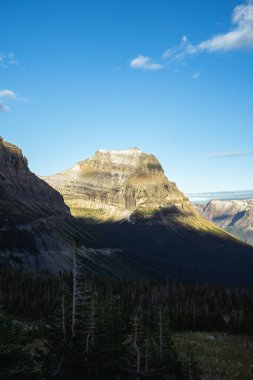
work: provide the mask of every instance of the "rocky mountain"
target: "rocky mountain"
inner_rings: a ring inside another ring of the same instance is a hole
[[[159,162],[154,156],[141,152],[137,147],[128,150],[118,151],[98,150],[92,158],[79,162],[72,168],[54,176],[42,177],[45,181],[61,193],[66,203],[70,208],[73,215],[88,222],[93,231],[114,242],[128,253],[128,257],[142,265],[144,271],[152,269],[152,276],[167,278],[168,281],[199,282],[213,282],[229,285],[253,285],[253,249],[205,219],[192,207],[188,200],[175,184],[167,179]]]
[[[57,272],[61,270],[67,270],[72,269],[73,239],[77,239],[80,243],[79,252],[82,257],[86,271],[115,276],[122,275],[134,277],[137,271],[136,264],[133,268],[128,259],[124,257],[124,253],[114,245],[99,237],[93,232],[88,227],[82,220],[75,219],[70,213],[69,208],[65,205],[61,195],[29,170],[27,160],[18,147],[5,141],[1,138],[0,143],[0,265],[12,263],[30,270],[36,270],[47,269],[53,272]]]
[[[196,209],[207,219],[213,222],[213,223],[238,237],[247,243],[253,245],[253,198],[248,200],[212,200],[206,204],[200,204],[196,205]]]
[[[185,204],[189,203],[185,196],[179,191],[174,183],[168,181],[159,162],[154,156],[143,153],[137,148],[133,148],[125,151],[118,151],[98,150],[92,158],[80,162],[70,169],[53,176],[41,178],[62,194],[66,203],[71,209],[72,215],[98,220],[119,220],[126,219],[137,210],[144,213],[148,213],[160,207],[167,206],[171,204]]]

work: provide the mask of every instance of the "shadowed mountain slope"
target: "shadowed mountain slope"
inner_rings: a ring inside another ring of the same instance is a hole
[[[27,161],[18,147],[0,139],[0,264],[15,264],[25,269],[34,270],[48,269],[53,272],[72,269],[73,239],[77,238],[80,243],[79,252],[83,259],[84,266],[86,271],[104,275],[119,276],[140,277],[136,265],[132,266],[130,259],[126,258],[123,252],[113,244],[98,236],[88,228],[84,221],[76,219],[71,215],[69,209],[65,204],[61,195],[29,170]]]
[[[56,175],[42,178],[62,194],[66,203],[70,207],[72,214],[86,220],[94,231],[111,240],[127,251],[129,257],[142,264],[143,268],[152,268],[153,276],[166,278],[170,281],[178,280],[186,282],[211,282],[229,285],[253,285],[253,249],[208,221],[199,214],[191,205],[188,200],[175,184],[167,179],[159,162],[154,156],[143,153],[137,148],[122,151],[113,151],[99,150],[92,158],[79,162],[72,168]]]

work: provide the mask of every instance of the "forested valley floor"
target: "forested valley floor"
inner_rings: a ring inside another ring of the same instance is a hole
[[[29,379],[33,380],[52,379],[75,380],[84,379],[119,380],[130,379],[240,379],[249,380],[253,378],[253,367],[251,361],[253,350],[253,291],[245,289],[228,289],[212,286],[185,285],[177,283],[133,282],[78,275],[77,271],[61,274],[57,278],[48,273],[33,274],[3,267],[0,271],[0,380]]]

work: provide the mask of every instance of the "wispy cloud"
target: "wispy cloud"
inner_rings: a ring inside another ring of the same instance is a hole
[[[10,90],[6,90],[8,89],[4,90],[0,90],[0,98],[7,98],[15,100],[17,99],[17,97],[14,91]]]
[[[247,151],[243,152],[221,152],[213,153],[208,156],[211,158],[227,158],[236,157],[249,156],[253,156],[253,151]]]
[[[5,68],[12,65],[19,65],[19,63],[17,61],[13,52],[9,52],[7,53],[0,53],[0,67]]]
[[[192,76],[192,79],[196,80],[197,79],[201,76],[201,75],[200,71],[195,71]]]
[[[187,44],[186,48],[186,52],[190,54],[199,53],[205,51],[211,52],[222,51],[228,51],[244,49],[253,49],[253,4],[251,3],[238,5],[234,8],[231,21],[231,29],[227,33],[215,35],[212,37],[196,45]]]
[[[249,0],[246,4],[242,4],[235,7],[232,14],[230,28],[226,33],[214,35],[207,39],[199,43],[194,45],[190,43],[188,38],[184,35],[178,45],[165,50],[162,55],[159,62],[153,63],[152,59],[144,55],[140,55],[132,60],[130,63],[130,67],[143,70],[159,70],[170,64],[175,62],[183,64],[187,56],[199,54],[205,52],[213,53],[216,52],[227,52],[235,50],[246,50],[253,49],[253,0]],[[199,75],[193,75],[192,79],[196,79]]]
[[[5,104],[10,102],[13,101],[19,102],[23,103],[28,101],[28,99],[23,98],[18,95],[13,91],[8,89],[3,89],[5,90],[0,90],[0,111],[9,111],[10,109],[9,105]]]
[[[238,5],[234,8],[231,21],[231,27],[229,31],[222,34],[215,35],[195,45],[191,44],[186,36],[183,36],[179,45],[175,47],[168,49],[163,53],[162,58],[164,60],[169,60],[174,61],[183,60],[188,55],[198,54],[205,51],[211,53],[221,51],[226,52],[234,50],[253,49],[253,4],[251,3]]]
[[[130,61],[130,67],[134,69],[144,70],[155,71],[159,70],[163,68],[163,66],[162,64],[153,62],[150,58],[143,55],[140,55]]]
[[[17,94],[17,93],[12,90],[8,89],[2,89],[4,90],[0,90],[0,111],[10,111],[10,108],[9,103],[13,102],[14,101],[23,103],[28,101],[28,99],[23,98],[18,95]],[[10,52],[6,53],[0,53],[0,69],[6,69],[8,66],[15,65],[19,66],[19,63],[17,61],[13,52]]]
[[[188,42],[188,38],[185,36],[183,36],[179,45],[165,50],[161,58],[164,61],[182,61],[185,57],[187,48],[189,44]]]
[[[0,101],[0,111],[9,111],[9,107],[4,104],[4,103]]]

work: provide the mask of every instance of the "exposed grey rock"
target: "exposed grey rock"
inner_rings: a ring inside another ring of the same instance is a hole
[[[205,218],[214,223],[218,226],[233,234],[249,244],[253,245],[253,198],[248,200],[212,200],[205,205],[195,205],[196,208]]]
[[[45,269],[55,272],[72,269],[73,239],[77,238],[80,242],[79,252],[85,262],[85,268],[87,272],[116,276],[121,275],[135,275],[135,269],[129,269],[129,264],[120,250],[112,244],[101,238],[91,231],[83,221],[73,218],[61,195],[29,170],[27,160],[23,155],[21,149],[1,139],[0,144],[0,264],[14,264],[28,270],[40,270]]]
[[[95,220],[123,220],[128,218],[137,210],[147,213],[162,207],[166,207],[170,205],[185,205],[189,204],[188,199],[177,189],[176,185],[165,177],[164,172],[158,160],[153,155],[149,155],[142,152],[137,148],[127,149],[129,150],[118,151],[98,150],[92,158],[79,162],[72,168],[54,176],[40,177],[62,194],[66,203],[70,208],[73,215],[80,217],[89,217]]]
[[[135,148],[122,151],[114,151],[100,150],[91,158],[78,163],[72,168],[56,175],[42,178],[63,195],[66,204],[70,207],[72,214],[86,220],[94,231],[100,235],[113,241],[127,253],[128,257],[141,266],[147,277],[165,278],[169,281],[198,282],[204,283],[209,282],[230,285],[253,285],[253,249],[201,216],[192,206],[182,192],[178,191],[177,185],[167,179],[157,158]]]

